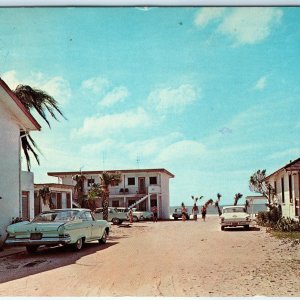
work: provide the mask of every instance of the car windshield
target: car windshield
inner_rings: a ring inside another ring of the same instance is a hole
[[[223,213],[234,213],[241,212],[245,212],[245,208],[243,207],[228,207],[230,208],[225,208],[223,209]]]
[[[32,222],[34,223],[41,222],[57,222],[64,221],[62,222],[70,221],[74,219],[78,213],[78,211],[69,210],[67,211],[60,211],[46,212],[42,213],[34,218]]]

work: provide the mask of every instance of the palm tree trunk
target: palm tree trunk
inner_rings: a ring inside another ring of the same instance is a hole
[[[105,192],[103,194],[103,200],[102,204],[103,208],[103,220],[109,221],[108,220],[108,211],[109,203],[108,199],[109,199],[108,197],[109,195],[107,190],[105,190]]]

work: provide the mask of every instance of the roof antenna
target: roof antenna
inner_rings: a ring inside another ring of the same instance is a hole
[[[140,159],[138,154],[137,156],[136,161],[138,169],[140,168]]]

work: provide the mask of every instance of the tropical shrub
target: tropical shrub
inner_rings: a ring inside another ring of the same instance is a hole
[[[274,231],[275,230],[285,232],[289,232],[300,231],[300,222],[294,220],[288,217],[287,218],[283,217],[273,226]]]

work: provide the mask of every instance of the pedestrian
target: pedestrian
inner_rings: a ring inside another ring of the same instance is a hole
[[[193,216],[195,221],[197,221],[197,217],[199,210],[197,205],[195,204],[197,203],[195,203],[192,209]]]
[[[201,211],[202,215],[202,218],[204,222],[206,218],[207,209],[206,211],[206,207],[204,204]]]
[[[133,223],[133,215],[132,208],[130,208],[129,211],[129,219],[130,223]]]
[[[158,212],[157,208],[155,205],[152,207],[153,217],[153,222],[157,222]]]
[[[182,204],[181,210],[182,216],[182,221],[184,221],[185,223],[187,216],[187,210],[183,202]]]

